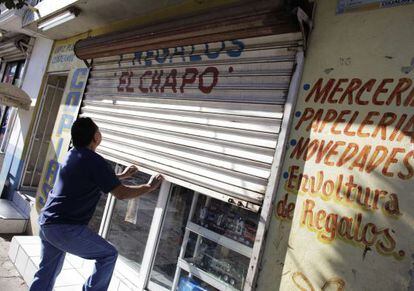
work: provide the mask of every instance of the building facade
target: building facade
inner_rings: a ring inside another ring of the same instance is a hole
[[[27,8],[18,11],[5,9],[2,5],[0,18],[1,36],[0,48],[2,61],[2,83],[12,84],[16,88],[20,88],[27,93],[28,103],[24,107],[18,99],[16,103],[8,97],[2,96],[1,115],[2,132],[1,137],[0,162],[1,166],[0,177],[1,199],[1,213],[0,228],[2,233],[9,232],[15,232],[20,233],[25,231],[30,210],[30,202],[23,196],[18,193],[19,184],[24,156],[25,141],[29,139],[30,124],[35,111],[35,104],[40,91],[43,77],[53,41],[35,34],[31,31],[26,30],[21,26],[23,15],[27,12]]]

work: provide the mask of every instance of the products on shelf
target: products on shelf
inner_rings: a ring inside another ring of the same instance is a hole
[[[203,283],[188,277],[182,277],[179,282],[179,284],[177,290],[178,291],[208,291],[208,289],[203,287],[204,284]]]
[[[242,289],[244,282],[244,278],[247,267],[242,264],[240,260],[240,255],[233,254],[233,258],[228,249],[223,252],[223,248],[215,243],[202,238],[200,245],[200,249],[193,259],[189,260],[198,267],[216,277],[220,280],[238,289]],[[224,253],[228,255],[223,255]]]
[[[242,216],[241,210],[232,206],[223,205],[222,207],[216,203],[209,206],[202,207],[199,213],[197,223],[204,227],[251,247],[252,247],[254,243],[257,225],[252,221],[246,217]]]
[[[188,289],[177,289],[181,291],[190,290],[199,290],[197,284],[209,291],[216,290],[215,288],[222,290],[243,290],[250,260],[247,250],[243,245],[253,248],[255,240],[256,232],[259,219],[259,214],[247,210],[225,202],[200,195],[193,202],[194,211],[191,217],[191,224],[187,225],[186,231],[189,231],[188,241],[183,259],[195,268],[190,268],[189,278],[191,278],[190,283],[179,281],[181,286],[189,286]],[[222,240],[222,237],[226,237],[231,240]],[[194,270],[201,270],[205,272],[197,272]],[[197,228],[194,224],[202,227]]]

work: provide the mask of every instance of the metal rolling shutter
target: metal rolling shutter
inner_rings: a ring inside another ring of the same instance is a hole
[[[197,45],[94,59],[81,114],[93,118],[100,128],[103,135],[103,140],[97,151],[108,159],[128,164],[135,163],[145,168],[162,173],[174,179],[174,182],[223,200],[233,199],[236,204],[246,200],[245,207],[257,210],[263,201],[271,168],[281,161],[273,161],[283,114],[284,106],[295,64],[295,56],[301,45],[301,33],[290,33],[239,40]]]
[[[3,42],[0,42],[0,56],[3,60],[8,62],[18,60],[25,59],[27,55],[26,51],[27,51],[30,38],[26,36],[18,36],[11,39],[7,40]]]

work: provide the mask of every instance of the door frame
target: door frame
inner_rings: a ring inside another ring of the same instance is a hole
[[[31,154],[35,136],[36,131],[40,121],[41,115],[43,112],[45,100],[46,96],[45,95],[50,77],[55,76],[69,78],[69,72],[53,72],[51,73],[46,73],[46,75],[43,87],[41,96],[37,102],[38,102],[35,113],[34,121],[32,117],[32,126],[30,130],[29,140],[27,144],[27,149],[24,154],[22,170],[19,178],[18,189],[23,191],[27,190],[31,187],[25,187],[23,184],[25,172],[26,172]],[[68,85],[67,78],[65,84],[63,88],[64,93]],[[38,187],[34,187],[33,190],[37,191]],[[61,102],[64,94],[62,94]]]

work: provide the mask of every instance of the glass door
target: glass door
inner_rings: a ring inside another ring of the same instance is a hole
[[[151,225],[152,220],[155,210],[159,193],[159,189],[153,192],[142,196],[140,198],[128,200],[121,200],[115,199],[112,212],[110,223],[105,235],[105,238],[115,246],[119,253],[119,258],[122,264],[131,272],[139,273],[141,268],[144,253]],[[144,173],[139,173],[128,179],[127,183],[131,183],[132,185],[145,184],[151,177]],[[130,278],[131,281],[136,281],[136,276]]]
[[[152,270],[150,276],[150,282],[157,284],[155,285],[150,284],[148,290],[158,290],[159,286],[163,287],[168,290],[172,289],[178,259],[186,230],[187,221],[190,211],[192,202],[194,195],[194,191],[188,189],[174,184],[171,189],[168,203],[165,212],[163,227],[159,238],[157,251],[153,261]]]
[[[114,277],[118,274],[122,274],[122,280],[126,280],[134,286],[138,285],[138,279],[141,272],[145,250],[148,240],[149,234],[160,193],[160,188],[152,192],[135,199],[125,200],[118,200],[112,195],[102,195],[93,217],[89,223],[89,227],[115,246],[119,253]],[[138,185],[147,183],[151,176],[142,172],[139,172],[129,178],[121,181],[127,185]],[[108,161],[108,162],[114,169],[116,173],[122,172],[126,167],[123,165]]]

